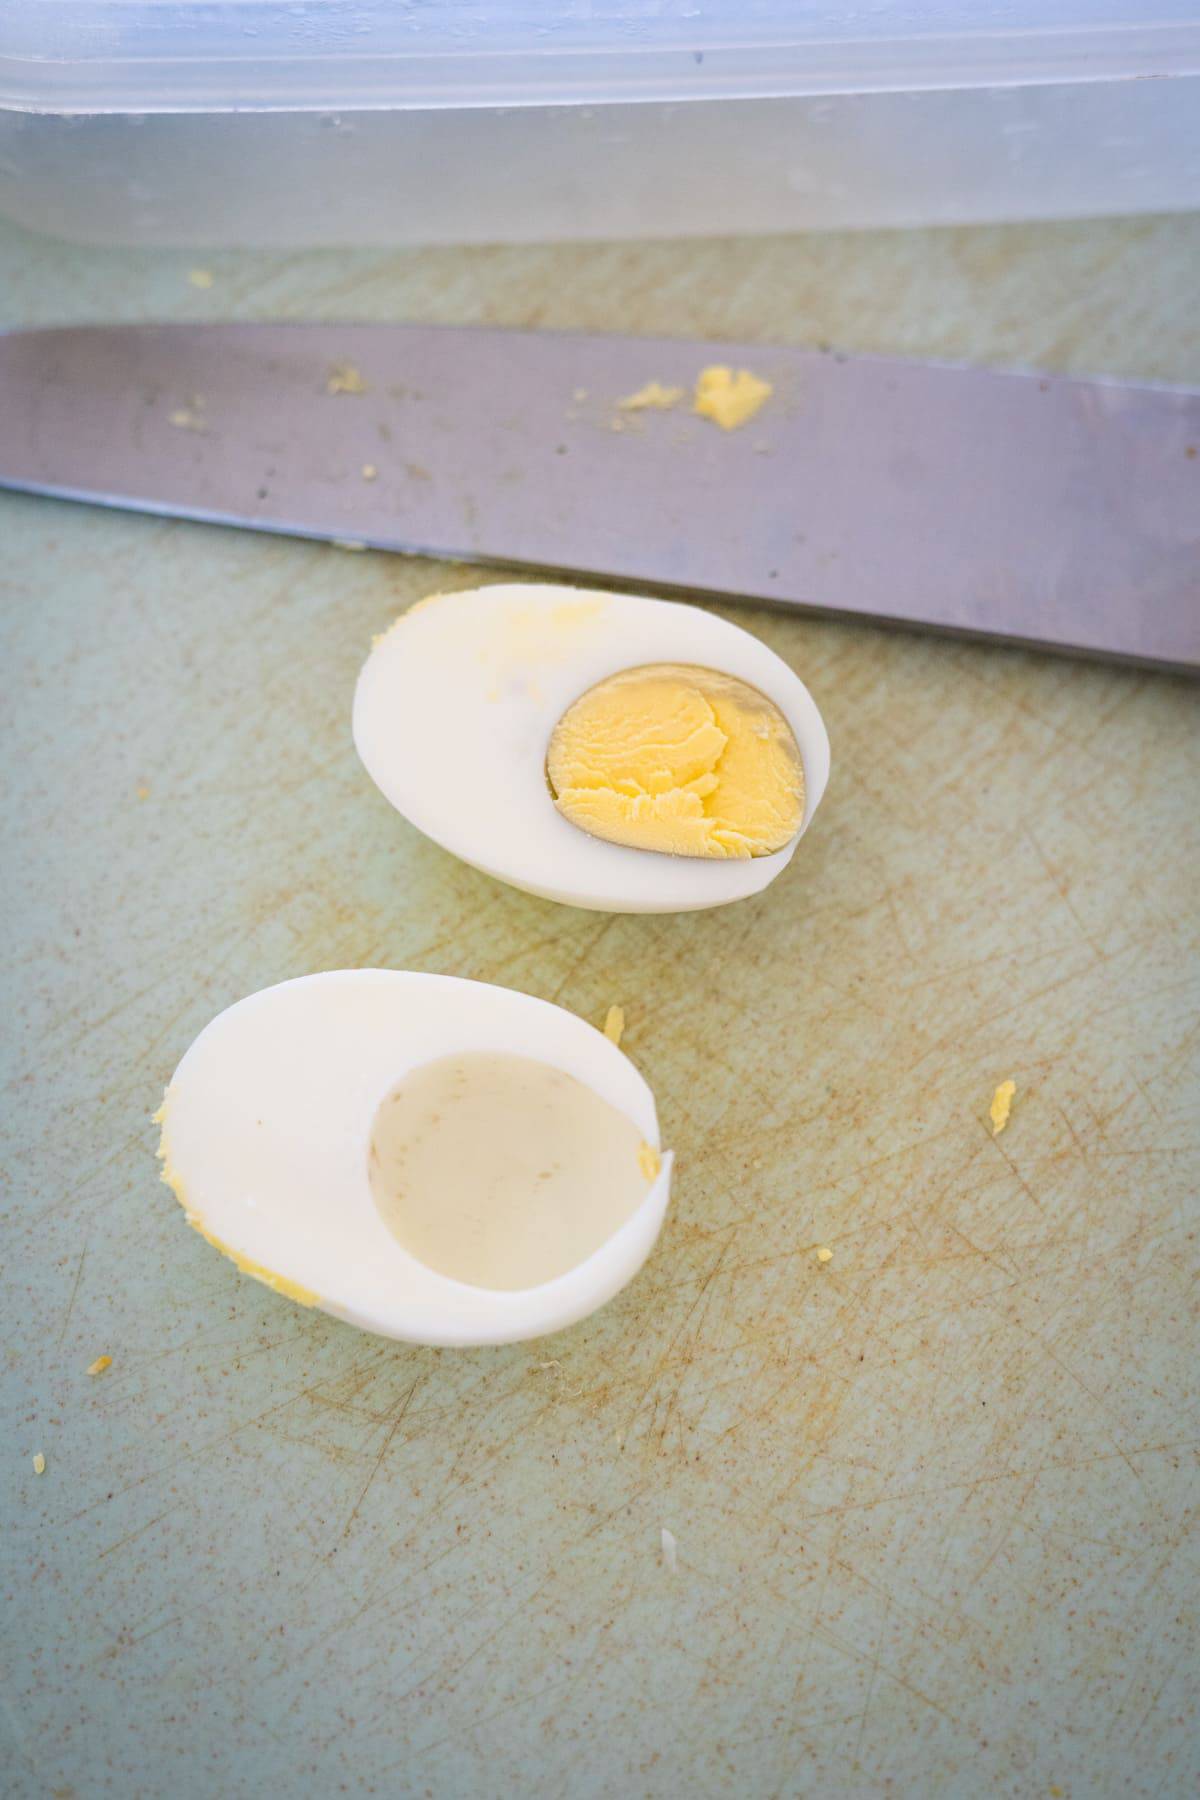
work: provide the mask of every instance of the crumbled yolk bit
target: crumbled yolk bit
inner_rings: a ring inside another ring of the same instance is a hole
[[[735,371],[727,366],[715,365],[703,370],[697,379],[693,400],[693,412],[712,420],[725,430],[737,429],[754,417],[773,393],[772,385],[746,370]]]
[[[615,1046],[619,1046],[625,1027],[625,1012],[619,1005],[614,1004],[609,1007],[603,1028],[604,1034]]]
[[[43,1453],[39,1452],[33,1455],[32,1462],[33,1470],[36,1475],[40,1475],[44,1473],[46,1466],[46,1460]]]
[[[643,1141],[639,1148],[638,1159],[640,1169],[647,1182],[653,1182],[657,1177],[661,1168],[661,1157],[659,1152],[650,1145]]]
[[[1015,1082],[1011,1079],[1003,1082],[996,1088],[990,1106],[990,1115],[993,1137],[998,1137],[1008,1124],[1016,1088]]]
[[[629,847],[704,858],[746,858],[770,854],[786,845],[801,827],[804,805],[804,778],[799,752],[787,722],[773,702],[741,680],[697,667],[661,663],[627,670],[591,688],[567,710],[551,737],[546,770],[558,810],[573,824],[592,835]]]
[[[331,394],[347,394],[360,395],[367,392],[367,386],[359,369],[352,363],[346,362],[336,364],[331,368],[326,384],[326,391]]]
[[[212,289],[214,282],[214,277],[212,271],[202,268],[189,269],[187,278],[190,285],[198,289],[205,290]]]
[[[100,1375],[112,1365],[112,1355],[104,1354],[95,1359],[88,1367],[86,1373],[90,1376]]]
[[[682,400],[685,391],[680,387],[664,385],[653,379],[635,392],[620,400],[618,404],[621,411],[664,410],[672,408]]]
[[[820,1246],[817,1250],[817,1260],[822,1264],[827,1263],[832,1260],[833,1254],[832,1249],[826,1246]]]

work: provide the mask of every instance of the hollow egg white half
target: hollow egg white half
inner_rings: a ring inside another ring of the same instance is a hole
[[[243,1270],[288,1297],[382,1336],[434,1345],[483,1345],[535,1338],[567,1326],[603,1305],[635,1276],[656,1241],[669,1202],[672,1157],[662,1154],[653,1092],[628,1058],[596,1028],[553,1004],[488,984],[430,974],[370,969],[323,973],[292,980],[244,998],[213,1019],[186,1052],[167,1089],[160,1112],[162,1173],[195,1228]],[[501,1289],[473,1286],[438,1273],[411,1255],[385,1226],[371,1194],[367,1150],[380,1103],[407,1073],[461,1052],[515,1053],[573,1077],[632,1122],[654,1154],[649,1188],[631,1216],[585,1260],[536,1288]]]
[[[432,598],[413,607],[376,641],[359,677],[353,711],[354,742],[367,771],[391,804],[429,838],[479,870],[538,896],[588,909],[617,912],[685,912],[724,904],[761,891],[786,868],[824,793],[830,766],[829,740],[817,706],[796,673],[759,638],[715,615],[685,603],[551,586],[504,584]],[[804,770],[805,802],[800,829],[791,841],[773,854],[737,860],[707,860],[633,848],[588,835],[560,815],[547,782],[546,761],[551,734],[567,709],[589,689],[621,671],[654,664],[690,664],[736,677],[774,701],[794,735]]]

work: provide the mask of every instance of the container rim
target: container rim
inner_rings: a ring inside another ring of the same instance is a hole
[[[465,0],[416,9],[387,0],[9,0],[0,9],[0,110],[50,115],[401,111],[661,103],[1115,82],[1200,75],[1200,0],[1161,0],[1149,22],[1138,0],[987,0],[964,11],[962,0],[926,0],[844,20],[823,0],[688,0],[598,0],[583,17],[539,17],[536,8],[496,8],[489,18]]]

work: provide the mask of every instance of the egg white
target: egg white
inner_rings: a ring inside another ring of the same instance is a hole
[[[461,859],[508,884],[551,900],[608,912],[695,911],[740,899],[763,889],[786,868],[824,793],[830,766],[829,740],[816,704],[792,669],[760,640],[725,620],[688,604],[560,587],[505,584],[435,598],[410,609],[374,646],[359,676],[352,715],[355,744],[366,769],[391,804],[426,835]],[[592,686],[625,669],[660,662],[694,664],[738,677],[775,702],[795,735],[805,772],[805,810],[799,834],[770,856],[741,860],[713,860],[675,856],[603,842],[568,822],[554,805],[544,769],[551,732],[569,706]]]
[[[500,1343],[541,1336],[589,1314],[619,1291],[640,1268],[658,1236],[669,1199],[671,1158],[668,1154],[638,1210],[600,1249],[571,1271],[535,1288],[511,1291],[478,1288],[435,1273],[406,1252],[383,1224],[368,1185],[368,1147],[377,1107],[399,1078],[415,1067],[461,1051],[511,1052],[551,1064],[578,1079],[630,1118],[655,1151],[661,1146],[653,1094],[631,1062],[599,1030],[555,1005],[489,984],[419,973],[369,969],[309,975],[253,994],[225,1010],[204,1029],[181,1060],[160,1109],[162,1173],[196,1227],[247,1272],[282,1292],[362,1328],[399,1339],[443,1346]]]

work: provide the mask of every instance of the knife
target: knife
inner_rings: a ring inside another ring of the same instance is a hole
[[[47,329],[0,334],[0,485],[34,493],[438,557],[521,566],[707,596],[748,599],[1195,671],[1200,665],[1200,391],[844,355],[775,345],[411,325],[184,324]],[[698,373],[713,363],[751,371],[773,390],[759,413],[729,431],[690,410]],[[681,391],[669,407],[624,405],[650,382]]]

